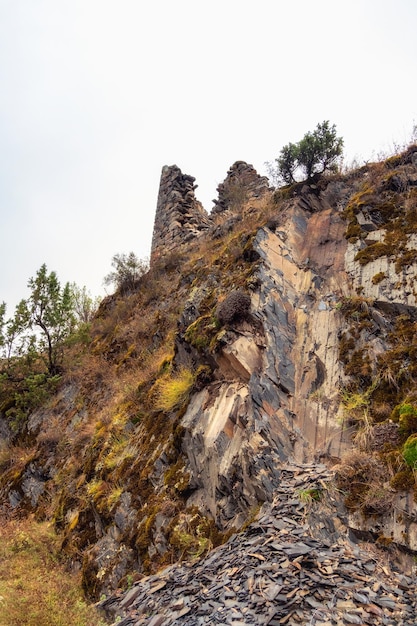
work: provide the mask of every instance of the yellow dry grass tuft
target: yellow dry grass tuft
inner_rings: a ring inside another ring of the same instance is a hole
[[[155,409],[167,412],[184,407],[187,404],[195,379],[193,372],[186,368],[183,368],[176,373],[165,378],[161,378],[157,383]]]

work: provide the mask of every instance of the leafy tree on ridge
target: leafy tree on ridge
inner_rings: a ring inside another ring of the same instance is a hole
[[[330,126],[329,120],[318,124],[314,131],[306,133],[301,141],[296,144],[290,143],[285,146],[281,149],[280,155],[276,160],[278,177],[286,184],[292,184],[296,182],[295,174],[299,169],[303,173],[304,179],[309,180],[316,174],[321,174],[327,170],[331,170],[335,168],[338,158],[342,155],[343,147],[343,139],[337,136],[335,125]]]

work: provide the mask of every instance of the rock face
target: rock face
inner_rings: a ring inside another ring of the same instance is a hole
[[[207,214],[201,204],[196,198],[194,192],[196,186],[194,185],[195,179],[191,176],[183,174],[178,166],[164,166],[162,170],[155,219],[151,252],[151,265],[159,258],[177,250],[180,246],[185,244],[195,237],[197,237],[209,227],[209,222]]]
[[[270,190],[268,178],[260,176],[252,166],[243,161],[237,161],[230,168],[224,181],[217,187],[218,198],[213,200],[214,206],[211,213],[213,215],[229,210],[234,210],[243,203],[251,199],[260,197]]]
[[[397,259],[384,257],[366,265],[359,264],[355,256],[363,246],[362,242],[351,243],[345,238],[346,224],[344,213],[349,197],[356,192],[357,186],[334,183],[319,192],[308,188],[286,205],[286,211],[268,226],[259,229],[253,241],[253,248],[260,258],[251,305],[252,322],[239,323],[227,332],[214,358],[218,381],[194,395],[182,420],[185,431],[183,446],[193,492],[188,501],[189,505],[197,505],[215,518],[221,527],[239,526],[249,509],[261,501],[270,500],[280,483],[279,465],[285,458],[309,463],[312,459],[341,458],[351,447],[356,427],[346,422],[340,393],[351,384],[352,367],[347,376],[346,361],[341,356],[341,338],[355,336],[353,356],[375,364],[377,356],[389,348],[390,337],[397,316],[403,312],[415,320],[414,293],[409,287],[417,279],[417,262],[409,262],[400,275],[394,266]],[[398,496],[392,515],[363,523],[362,528],[389,537],[411,549],[417,549],[416,505],[410,496]],[[347,317],[341,304],[353,301],[366,308],[368,318],[359,325],[358,311]],[[372,278],[383,267],[387,283],[374,286]],[[351,528],[361,529],[361,514],[350,514]],[[408,235],[408,246],[413,249],[414,234]],[[406,521],[402,521],[402,511],[406,511]],[[191,323],[199,317],[197,309]],[[373,296],[378,298],[373,302],[366,300]]]
[[[260,501],[270,500],[280,481],[278,467],[283,460],[290,458],[305,462],[317,457],[338,457],[351,446],[350,431],[341,427],[340,382],[343,377],[343,367],[338,357],[337,337],[344,320],[336,305],[346,293],[347,277],[344,273],[345,245],[343,241],[344,222],[325,202],[314,199],[317,212],[312,213],[304,207],[310,206],[309,199],[305,197],[292,203],[278,230],[260,229],[252,244],[260,259],[257,277],[258,290],[252,295],[251,320],[237,323],[227,333],[214,357],[218,381],[194,395],[181,423],[185,430],[183,450],[188,460],[193,492],[188,504],[196,504],[212,515],[222,527],[240,526],[249,509]],[[198,310],[194,310],[194,317],[187,320],[190,325],[198,316]]]
[[[258,308],[267,339],[265,357],[267,362],[253,387],[261,399],[264,412],[275,414],[291,433],[294,444],[293,455],[302,462],[316,455],[340,456],[349,444],[349,433],[341,429],[339,417],[340,404],[339,391],[342,369],[335,347],[342,320],[336,305],[345,294],[343,224],[339,216],[323,201],[318,212],[311,214],[302,207],[309,199],[304,197],[302,202],[295,202],[290,209],[284,222],[275,233],[266,228],[259,231],[254,243],[263,261],[260,270],[260,288]]]

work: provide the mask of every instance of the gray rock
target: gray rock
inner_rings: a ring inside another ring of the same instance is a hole
[[[293,497],[297,488],[307,489],[332,480],[332,473],[321,465],[287,465],[282,471],[282,485],[273,502],[264,505],[257,520],[252,523],[245,532],[235,535],[201,561],[193,565],[171,566],[158,574],[145,578],[120,597],[106,600],[101,606],[113,615],[124,617],[125,609],[135,624],[155,623],[170,626],[179,623],[185,626],[212,624],[322,624],[360,624],[364,623],[413,625],[417,581],[415,577],[399,575],[387,565],[375,572],[369,570],[370,552],[349,542],[346,533],[340,532],[334,538],[335,544],[323,542],[315,532],[319,521],[328,515],[325,502],[313,508]],[[400,601],[400,585],[408,587]],[[409,620],[402,619],[409,614]]]

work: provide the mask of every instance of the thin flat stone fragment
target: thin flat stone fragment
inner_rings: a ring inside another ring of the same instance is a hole
[[[273,585],[269,586],[265,594],[268,600],[272,601],[275,600],[278,595],[281,591],[282,589],[282,585],[276,584],[271,584]]]
[[[147,624],[147,626],[160,626],[166,621],[166,617],[162,615],[154,615]]]
[[[342,617],[345,622],[349,624],[354,624],[361,625],[364,623],[363,622],[362,618],[358,615],[349,613],[345,613]]]
[[[260,560],[265,561],[266,559],[262,554],[258,553],[248,553],[248,556],[254,557]]]
[[[162,581],[156,584],[147,591],[148,594],[152,594],[162,589],[166,586],[166,581]]]
[[[191,612],[191,607],[185,606],[180,610],[173,613],[172,616],[174,620],[177,620],[189,613]]]

